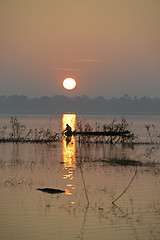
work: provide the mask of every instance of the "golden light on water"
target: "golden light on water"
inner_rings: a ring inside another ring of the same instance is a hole
[[[62,141],[63,160],[63,165],[64,169],[66,172],[67,173],[63,175],[63,179],[67,181],[65,192],[67,195],[71,195],[72,193],[72,191],[75,187],[73,181],[74,177],[75,163],[75,152],[76,154],[75,140],[74,136],[68,137],[64,136],[63,140]],[[69,124],[71,127],[73,132],[75,130],[76,122],[76,115],[74,114],[63,114],[62,123],[62,131],[66,128],[66,124]]]
[[[62,123],[62,131],[65,130],[66,126],[66,124],[69,124],[71,127],[73,132],[75,130],[76,124],[76,114],[63,114]]]
[[[67,170],[67,174],[62,177],[66,179],[68,178],[72,180],[73,178],[73,170],[75,170],[75,139],[72,135],[70,142],[68,143],[66,140],[66,138],[64,138],[62,143],[63,151],[63,165],[66,170]]]

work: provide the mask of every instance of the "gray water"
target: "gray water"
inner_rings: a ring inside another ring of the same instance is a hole
[[[41,240],[62,239],[82,239],[86,240],[93,239],[105,240],[103,239],[130,240],[134,239],[145,240],[160,239],[160,156],[160,149],[159,145],[135,145],[131,147],[123,146],[118,144],[113,146],[106,144],[79,144],[76,138],[72,138],[68,145],[65,141],[48,144],[37,144],[25,143],[21,144],[3,143],[0,144],[0,187],[1,191],[0,198],[0,210],[1,214],[0,223],[0,239],[6,240],[35,239]],[[19,118],[31,127],[44,126],[50,125],[56,131],[61,131],[61,124],[62,116],[33,116],[19,116]],[[115,159],[127,159],[139,161],[148,164],[141,166],[130,165],[126,166],[108,164],[108,160]],[[157,124],[159,120],[154,118],[150,119],[134,116],[135,129],[141,129],[147,122]],[[81,116],[79,118],[86,119],[93,124],[97,121],[108,121],[113,120],[112,116]],[[46,187],[64,190],[66,192],[59,194],[47,194],[36,189]],[[0,122],[8,124],[9,118],[2,116]],[[112,202],[123,193],[124,194],[113,204]],[[132,183],[125,192],[124,191],[133,178]],[[141,130],[142,138],[146,137]],[[135,118],[138,118],[137,123]]]

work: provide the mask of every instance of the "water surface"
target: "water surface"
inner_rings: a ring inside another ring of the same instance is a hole
[[[79,144],[76,138],[72,137],[69,142],[63,139],[63,141],[50,144],[37,144],[25,143],[21,144],[3,143],[0,144],[0,187],[1,191],[0,200],[0,210],[1,214],[0,225],[0,239],[8,240],[33,239],[43,240],[60,239],[97,239],[130,240],[139,239],[141,240],[160,239],[160,169],[159,165],[160,161],[160,149],[158,145],[137,145],[130,147],[119,145],[112,146],[107,144]],[[123,159],[132,159],[144,162],[158,163],[144,166],[131,166],[111,165],[106,162],[114,158]],[[57,188],[65,191],[65,193],[53,195],[37,191],[37,188],[46,188],[44,187]],[[136,172],[137,172],[132,183],[124,194],[113,205],[112,203],[125,189],[128,185]],[[62,117],[53,121],[59,126],[56,122],[62,120]],[[43,124],[46,121],[42,119]]]

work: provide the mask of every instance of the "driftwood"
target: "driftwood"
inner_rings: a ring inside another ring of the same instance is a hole
[[[39,190],[43,192],[51,194],[55,194],[64,193],[65,191],[64,190],[49,188],[39,188],[36,190]]]

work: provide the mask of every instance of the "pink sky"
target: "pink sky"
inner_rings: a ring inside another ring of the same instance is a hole
[[[90,97],[103,96],[106,98],[117,97],[127,94],[131,96],[140,96],[160,97],[160,13],[160,0],[154,0],[83,0],[79,1],[71,0],[13,0],[1,0],[0,3],[0,53],[0,95],[5,95],[22,94],[30,97],[51,96],[58,94],[63,94],[69,96],[77,96],[86,94]],[[75,90],[67,92],[62,86],[62,79],[72,76],[77,79],[77,86]]]

